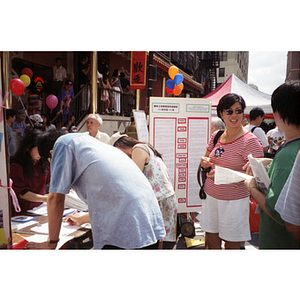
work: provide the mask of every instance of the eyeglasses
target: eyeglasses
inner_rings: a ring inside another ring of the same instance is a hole
[[[204,190],[205,186],[205,182],[207,177],[207,173],[209,173],[211,169],[211,167],[210,167],[206,169],[201,169],[201,173],[199,174],[201,175],[199,179],[201,178],[200,187],[199,195],[200,199],[206,199],[206,194]]]
[[[244,111],[241,109],[237,109],[234,111],[232,109],[227,109],[229,110],[225,110],[225,113],[228,115],[232,115],[233,113],[234,112],[237,114],[242,114]]]

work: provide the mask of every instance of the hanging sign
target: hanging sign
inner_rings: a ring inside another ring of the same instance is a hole
[[[132,51],[131,54],[130,78],[130,88],[133,89],[144,89],[146,86],[146,81],[147,61],[147,55],[145,51]]]

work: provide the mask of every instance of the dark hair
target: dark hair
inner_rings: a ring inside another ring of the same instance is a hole
[[[25,110],[23,109],[21,109],[16,112],[16,116],[23,114],[25,114]]]
[[[56,63],[59,59],[61,61],[63,60],[59,57],[58,56],[55,60]]]
[[[12,118],[16,115],[16,111],[11,109],[6,109],[6,119],[9,119],[9,117],[13,117]]]
[[[255,120],[256,118],[260,116],[263,117],[264,117],[265,114],[262,108],[258,107],[256,107],[252,109],[249,114],[250,120],[251,121]]]
[[[112,76],[117,77],[118,77],[118,75],[119,69],[115,69],[113,72]]]
[[[135,139],[127,136],[123,136],[114,143],[114,146],[122,149],[131,148],[135,146],[137,144],[144,144],[148,146],[154,153],[154,155],[160,157],[162,160],[162,154],[159,153],[151,144],[139,141],[138,141]]]
[[[58,138],[66,133],[65,131],[61,130],[53,129],[55,130],[51,130],[42,134],[38,137],[37,144],[38,150],[41,157],[41,161],[45,164],[49,163],[48,162],[48,158],[52,157],[51,156],[49,151],[53,149],[55,143]]]
[[[11,163],[15,163],[21,165],[23,169],[23,176],[26,177],[33,178],[33,163],[32,158],[30,154],[30,152],[33,148],[37,147],[37,141],[38,137],[42,134],[41,130],[33,129],[27,133],[24,138],[20,145],[20,146],[16,153],[11,159]],[[47,164],[41,163],[41,172],[46,175],[46,168]]]
[[[296,126],[300,126],[300,81],[289,81],[279,86],[273,93],[271,97],[271,105],[274,112],[278,112],[283,120],[287,122],[287,124],[291,124]]]
[[[217,107],[217,114],[220,119],[222,119],[221,114],[221,113],[224,109],[228,109],[237,102],[241,104],[243,110],[245,109],[246,105],[245,101],[244,101],[243,97],[234,93],[231,93],[224,95],[220,100]]]
[[[46,113],[42,113],[41,116],[45,116],[46,118],[46,125],[49,126],[50,126],[51,122],[49,114],[45,112]]]

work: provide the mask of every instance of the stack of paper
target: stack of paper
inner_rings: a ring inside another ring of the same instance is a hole
[[[71,190],[70,193],[67,194],[65,198],[65,207],[68,208],[72,208],[76,209],[80,211],[88,211],[88,207],[86,203],[79,198],[75,191]]]

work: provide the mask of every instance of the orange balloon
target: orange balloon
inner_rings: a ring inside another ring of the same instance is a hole
[[[182,90],[180,86],[179,85],[175,85],[174,90],[173,88],[173,93],[175,96],[180,95]]]
[[[181,89],[181,91],[184,87],[183,83],[181,83],[178,85]]]
[[[177,67],[175,66],[171,66],[168,71],[168,73],[171,79],[173,80],[176,74],[178,74],[179,71]]]

